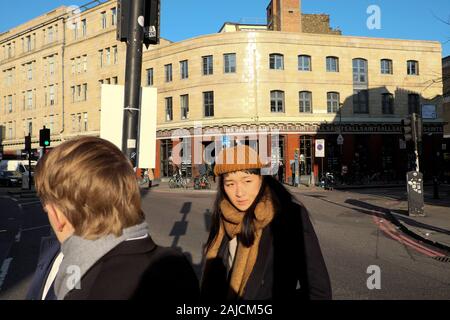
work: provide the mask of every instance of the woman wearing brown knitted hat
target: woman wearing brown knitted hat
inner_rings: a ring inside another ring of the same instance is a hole
[[[264,167],[255,151],[247,146],[239,145],[233,148],[226,148],[218,154],[214,173],[218,178],[218,191],[214,206],[210,233],[205,249],[206,261],[202,279],[202,296],[204,301],[213,302],[252,300],[274,300],[283,301],[295,299],[331,299],[331,289],[330,280],[317,238],[305,207],[294,198],[284,186],[270,175],[262,175],[261,171]]]

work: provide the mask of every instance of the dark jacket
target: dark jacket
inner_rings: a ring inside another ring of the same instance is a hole
[[[147,239],[123,242],[99,259],[87,272],[81,279],[81,290],[74,289],[65,296],[65,300],[119,300],[140,299],[154,303],[155,301],[184,302],[198,302],[199,294],[198,280],[190,264],[184,255],[174,249],[158,247],[149,236]]]
[[[50,237],[42,238],[41,242],[40,253],[38,262],[37,267],[28,292],[26,298],[28,300],[41,300],[44,288],[46,282],[52,266],[54,261],[60,250],[60,244],[55,235]],[[56,296],[52,286],[49,290],[47,294],[46,300],[56,300]]]
[[[280,301],[305,300],[327,300],[332,298],[331,284],[327,270],[316,235],[307,211],[303,205],[294,202],[287,205],[285,210],[275,215],[274,219],[263,231],[259,246],[258,257],[253,270],[248,280],[244,293],[243,300],[271,300]],[[202,281],[202,300],[209,302],[219,302],[226,301],[226,295],[229,288],[227,277],[227,256],[229,239],[224,236],[217,258],[208,262],[209,266],[206,270],[211,270],[204,274]]]

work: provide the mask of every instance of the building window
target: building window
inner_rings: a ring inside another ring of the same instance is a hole
[[[7,101],[8,111],[10,113],[12,113],[13,107],[12,99],[12,95],[10,95],[7,97]]]
[[[167,82],[171,82],[172,80],[172,64],[168,64],[166,65],[165,66],[165,81]]]
[[[99,64],[102,69],[103,66],[103,50],[99,50]]]
[[[172,121],[173,119],[173,101],[172,97],[167,97],[166,99],[165,97],[166,111],[166,121]]]
[[[189,75],[188,74],[188,61],[186,60],[182,61],[181,60],[180,65],[181,79],[187,79]]]
[[[78,23],[76,22],[72,24],[73,30],[73,36],[74,40],[77,40],[78,38]]]
[[[28,52],[32,50],[32,41],[31,36],[27,36],[25,39],[26,51],[24,52]]]
[[[55,116],[51,115],[49,117],[49,128],[52,133],[55,128],[54,127],[54,117]]]
[[[308,55],[299,55],[298,58],[298,70],[301,71],[310,71],[312,70],[311,61],[311,57]]]
[[[308,91],[303,91],[299,92],[299,112],[302,113],[311,113],[312,111],[312,93]]]
[[[284,112],[284,91],[274,90],[275,91],[271,91],[270,95],[271,99],[271,112]]]
[[[228,54],[224,54],[224,73],[236,73],[236,55],[235,53],[232,53]]]
[[[81,99],[81,85],[77,85],[77,97],[76,101],[80,101]]]
[[[75,132],[76,128],[76,115],[74,114],[71,115],[72,121],[72,132]]]
[[[86,72],[87,72],[87,55],[84,55],[83,58],[83,71]]]
[[[204,116],[207,117],[214,117],[214,92],[212,91],[208,92],[203,92],[204,110]]]
[[[82,72],[81,57],[77,57],[77,73],[81,73]]]
[[[154,77],[153,68],[149,68],[148,70],[147,68],[147,86],[153,86],[154,82]]]
[[[106,12],[101,12],[101,21],[102,29],[106,29],[107,25],[107,19]]]
[[[327,112],[330,113],[335,113],[339,111],[340,103],[340,94],[336,92],[328,92],[327,95]]]
[[[88,131],[88,113],[84,113],[84,131]]]
[[[80,112],[78,115],[77,113],[78,125],[78,132],[81,132],[82,122],[82,116]]]
[[[112,78],[112,83],[113,85],[117,85],[118,83],[118,77],[117,76]]]
[[[327,72],[339,72],[339,58],[335,57],[327,57],[326,60],[326,68]]]
[[[111,10],[112,20],[111,22],[113,27],[114,26],[117,24],[117,10],[116,8],[112,8]]]
[[[181,114],[181,119],[184,120],[189,118],[189,95],[182,95],[180,96]]]
[[[368,98],[368,90],[354,90],[353,99],[353,107],[354,113],[360,113],[364,114],[365,113],[369,113]]]
[[[420,114],[420,96],[417,94],[408,94],[408,113],[411,114],[413,113]]]
[[[28,63],[27,66],[27,78],[28,80],[32,80],[33,76],[33,67],[32,63]]]
[[[284,68],[284,56],[281,54],[270,54],[270,69],[279,70],[283,70]]]
[[[353,82],[359,84],[367,84],[368,79],[367,74],[367,60],[358,58],[359,59],[353,59]]]
[[[33,93],[30,89],[30,91],[27,91],[27,107],[28,109],[32,109],[33,107]]]
[[[111,64],[111,50],[112,49],[108,48],[106,50],[106,64],[109,65]]]
[[[72,99],[71,97],[71,101],[73,104],[76,100],[75,101],[76,97],[76,93],[75,86],[72,86],[71,89],[71,95]]]
[[[119,47],[115,46],[113,48],[113,58],[114,64],[117,64],[118,60],[118,48]]]
[[[49,86],[49,96],[50,104],[51,106],[55,105],[55,87],[56,86],[53,85]]]
[[[382,113],[385,114],[393,114],[394,112],[394,98],[392,94],[388,93],[384,93],[383,95],[382,93]]]
[[[419,65],[418,61],[410,60],[408,61],[407,62],[407,74],[410,75],[419,75]]]
[[[87,101],[87,93],[88,87],[87,89],[87,84],[83,84],[83,101]]]
[[[213,56],[211,55],[207,56],[202,57],[203,61],[203,75],[212,75],[213,73]]]
[[[86,19],[84,19],[81,21],[82,25],[82,35],[84,38],[87,34],[87,23]]]
[[[55,73],[55,56],[50,56],[48,59],[49,67],[49,71],[50,75],[54,75]]]
[[[388,59],[382,59],[381,62],[381,74],[393,74],[393,65],[392,60]]]
[[[53,32],[53,27],[49,27],[47,30],[48,35],[47,39],[48,43],[52,43],[54,39],[53,38],[54,33]]]

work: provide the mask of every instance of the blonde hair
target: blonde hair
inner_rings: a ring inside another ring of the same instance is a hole
[[[36,168],[35,179],[36,190],[43,203],[51,203],[61,210],[75,229],[75,235],[92,240],[111,234],[118,236],[122,235],[122,230],[143,222],[145,218],[141,208],[141,202],[139,188],[131,163],[115,145],[108,141],[94,137],[82,137],[65,142],[48,153],[40,160]]]

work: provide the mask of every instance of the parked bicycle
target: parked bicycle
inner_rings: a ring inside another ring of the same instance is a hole
[[[320,180],[320,187],[324,188],[326,190],[333,190],[333,189],[335,185],[335,181],[334,174],[330,172],[327,172],[323,174]]]
[[[198,177],[197,176],[194,180],[194,188],[195,190],[206,189],[211,189],[211,184],[208,179],[208,176],[205,174]]]
[[[169,188],[186,188],[187,186],[187,182],[186,178],[183,177],[180,169],[178,169],[178,171],[170,178],[169,183]]]

